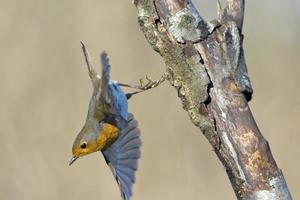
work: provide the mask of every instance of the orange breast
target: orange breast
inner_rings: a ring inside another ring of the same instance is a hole
[[[120,131],[117,127],[110,124],[104,124],[103,127],[102,131],[99,135],[97,142],[97,146],[101,147],[98,149],[101,150],[105,149],[115,142],[116,139],[118,138]]]

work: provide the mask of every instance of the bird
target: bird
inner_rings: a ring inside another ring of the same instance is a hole
[[[95,152],[101,152],[107,164],[110,168],[119,186],[123,200],[129,200],[132,195],[132,187],[135,182],[135,175],[138,165],[138,161],[141,155],[141,135],[138,123],[133,114],[128,112],[128,100],[134,95],[152,88],[156,87],[166,79],[165,75],[157,81],[153,81],[147,77],[148,83],[143,86],[133,86],[126,84],[119,83],[110,79],[110,74],[111,68],[108,56],[106,52],[101,53],[102,72],[101,77],[92,66],[89,54],[87,49],[83,42],[81,42],[83,51],[89,74],[93,87],[93,92],[89,104],[87,117],[84,126],[76,137],[73,144],[72,151],[72,158],[69,163],[70,166],[79,158]],[[131,93],[126,93],[122,90],[121,86],[139,89]]]

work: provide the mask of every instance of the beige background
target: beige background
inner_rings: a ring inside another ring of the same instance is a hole
[[[25,0],[0,0],[0,160],[0,199],[13,200],[52,200],[56,199],[73,200],[120,199],[118,188],[103,158],[97,153],[77,161],[72,167],[68,166],[73,140],[84,122],[89,98],[91,94],[91,86],[83,60],[79,40],[85,41],[89,48],[96,64],[98,64],[98,55],[104,49],[108,51],[111,58],[113,78],[126,83],[136,83],[139,78],[147,74],[157,78],[164,70],[164,62],[148,45],[137,25],[135,9],[131,1],[117,0],[106,1],[102,0]],[[300,199],[299,179],[300,149],[299,143],[300,103],[300,66],[299,61],[300,39],[300,0],[253,0],[247,2],[245,21],[245,45],[247,61],[255,93],[251,106],[261,131],[269,141],[278,165],[282,168],[291,191],[295,199]],[[234,195],[223,168],[199,130],[191,124],[186,113],[181,108],[181,104],[176,95],[176,91],[167,84],[163,84],[161,87],[135,97],[130,102],[130,109],[139,121],[143,139],[142,158],[139,163],[139,169],[135,186],[133,200],[154,200],[234,199]],[[207,20],[215,17],[216,1],[194,1]]]

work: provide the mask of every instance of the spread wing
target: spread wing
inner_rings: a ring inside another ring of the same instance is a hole
[[[120,188],[123,200],[129,200],[132,195],[132,186],[135,181],[135,172],[137,169],[138,160],[140,157],[141,152],[140,151],[141,145],[140,132],[137,121],[135,120],[133,115],[131,113],[128,115],[127,126],[122,130],[118,139],[108,148],[102,152],[104,156],[107,163],[110,167]]]
[[[117,122],[118,125],[122,130],[127,123],[128,111],[128,103],[127,98],[125,94],[117,83],[110,80],[110,71],[111,67],[109,63],[108,55],[104,52],[101,56],[102,67],[101,88],[101,97],[104,101],[104,105],[105,111],[108,114],[113,116]]]

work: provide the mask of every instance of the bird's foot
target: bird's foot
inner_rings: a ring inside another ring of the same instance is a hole
[[[139,79],[140,84],[138,85],[131,85],[127,84],[119,83],[118,84],[123,87],[127,87],[129,88],[141,90],[141,92],[144,91],[154,88],[158,86],[166,80],[168,79],[168,74],[166,71],[159,79],[155,80],[154,80],[149,76],[147,74],[145,78],[143,78]]]
[[[128,99],[132,96],[139,93],[146,91],[150,89],[158,87],[158,86],[166,80],[168,79],[169,75],[166,71],[159,79],[155,80],[153,80],[150,76],[146,75],[146,77],[139,80],[140,84],[138,85],[132,85],[120,83],[118,84],[121,86],[135,89],[139,90],[131,93],[127,93],[126,95]]]

